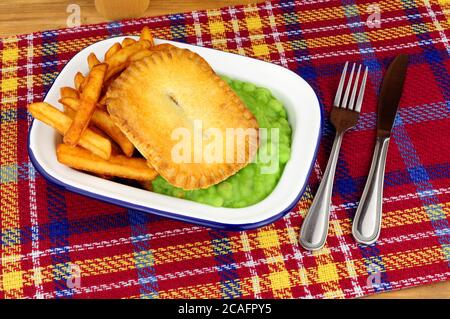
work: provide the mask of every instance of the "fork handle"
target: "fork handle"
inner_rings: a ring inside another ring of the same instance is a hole
[[[385,166],[389,142],[389,137],[377,137],[374,153],[371,166],[364,190],[355,215],[352,228],[352,234],[357,242],[368,245],[376,242],[379,236],[381,227],[382,205],[383,189]]]
[[[303,247],[308,250],[317,250],[323,247],[326,241],[329,225],[329,221],[330,205],[335,171],[344,132],[337,132],[334,141],[326,169],[323,175],[320,185],[301,228],[300,235],[300,242]]]

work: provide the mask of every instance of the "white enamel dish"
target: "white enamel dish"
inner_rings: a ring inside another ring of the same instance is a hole
[[[246,208],[232,208],[214,207],[187,200],[172,197],[143,190],[99,178],[70,168],[57,162],[55,149],[57,144],[61,139],[54,129],[38,121],[33,121],[29,132],[28,147],[30,159],[38,171],[50,181],[62,186],[71,191],[125,207],[197,224],[230,230],[238,230],[256,228],[270,223],[281,217],[292,209],[303,193],[316,156],[320,137],[322,116],[318,99],[312,88],[300,77],[292,71],[277,65],[246,57],[207,48],[168,41],[156,40],[156,44],[167,42],[194,51],[207,60],[216,72],[232,78],[250,82],[271,90],[274,96],[284,103],[292,130],[292,146],[291,157],[286,166],[278,184],[272,193],[262,201]],[[116,42],[121,42],[124,37],[116,37],[96,43],[84,49],[71,59],[56,79],[47,94],[44,101],[62,109],[58,102],[59,96],[59,88],[65,86],[73,86],[73,78],[77,71],[88,73],[87,57],[90,52],[95,52],[98,57],[102,57],[109,47]]]

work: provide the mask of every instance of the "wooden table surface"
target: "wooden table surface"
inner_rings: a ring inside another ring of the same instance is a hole
[[[0,37],[4,37],[10,35],[21,34],[44,30],[61,28],[66,27],[66,22],[68,15],[66,11],[68,4],[77,3],[81,9],[81,23],[86,24],[97,23],[106,21],[106,19],[99,15],[94,6],[94,0],[17,0],[13,1],[5,0],[0,0]],[[143,16],[153,16],[171,13],[175,13],[201,9],[212,9],[237,4],[244,4],[257,2],[259,0],[193,0],[189,1],[173,0],[169,1],[165,0],[150,0],[150,6]],[[450,281],[444,282],[386,293],[378,294],[366,298],[450,298]]]

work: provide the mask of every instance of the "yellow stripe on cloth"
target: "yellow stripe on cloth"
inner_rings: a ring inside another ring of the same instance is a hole
[[[253,251],[265,247],[269,247],[276,244],[280,244],[292,242],[292,238],[296,236],[299,231],[299,226],[295,226],[290,229],[272,229],[264,236],[257,232],[252,232],[246,233],[245,245],[240,235],[230,236],[229,239],[230,250],[234,252],[247,251]],[[213,257],[214,253],[208,241],[200,241],[198,242],[180,244],[157,248],[151,251],[154,256],[155,265],[159,265],[190,260]],[[424,208],[414,208],[401,211],[400,210],[383,213],[384,222],[383,228],[389,228],[417,223],[428,222],[430,218],[426,213]],[[332,228],[335,223],[339,222],[340,230],[344,235],[349,234],[349,227],[344,228],[345,225],[351,225],[349,219],[340,219],[331,221],[330,236],[336,236],[336,230]],[[447,216],[450,215],[450,202],[438,205]],[[6,257],[2,261],[16,261],[15,257],[24,260],[29,260],[29,256],[21,254],[12,258]],[[17,228],[9,228],[15,230],[15,236],[11,235],[7,238],[19,238],[19,233]],[[132,254],[126,254],[119,258],[131,258]],[[50,256],[51,252],[45,252],[40,257]],[[113,264],[115,259],[109,259]],[[130,263],[135,262],[130,259]],[[276,241],[271,242],[274,238]],[[83,250],[76,250],[79,252]],[[69,252],[71,251],[69,246]]]
[[[336,6],[331,6],[332,4],[330,2],[330,6],[326,8],[308,10],[304,10],[297,14],[293,13],[285,14],[285,18],[293,20],[297,19],[301,23],[308,23],[320,21],[339,20],[346,18],[345,12],[347,12],[349,16],[353,15],[356,16],[361,13],[365,13],[369,12],[368,8],[372,3],[351,5],[347,5],[345,9],[341,3],[336,3]],[[387,0],[383,1],[377,1],[375,4],[379,6],[381,12],[389,12],[394,11],[403,10],[403,5],[402,7],[401,1],[396,1]],[[420,6],[418,3],[417,5],[419,8]],[[290,17],[286,17],[287,14]]]
[[[233,27],[231,21],[224,21],[221,14],[221,10],[210,10],[206,12],[208,19],[208,24],[201,24],[201,28],[202,34],[209,34],[211,38],[211,42],[214,48],[226,51],[231,51],[228,49],[226,32],[233,32]],[[233,53],[234,53],[238,53],[236,49]]]
[[[450,24],[450,0],[438,0],[438,2],[440,5],[442,9],[442,11],[447,18],[446,22],[449,24]],[[445,29],[449,28],[444,26]]]

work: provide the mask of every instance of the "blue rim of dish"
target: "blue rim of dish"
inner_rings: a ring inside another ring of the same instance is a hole
[[[295,200],[283,210],[277,214],[267,219],[255,223],[237,224],[231,224],[216,222],[208,220],[185,216],[136,204],[87,191],[67,184],[57,179],[45,171],[43,167],[39,163],[35,157],[30,145],[30,136],[35,120],[34,117],[28,130],[27,146],[28,154],[32,164],[41,175],[47,180],[68,190],[78,194],[130,209],[148,213],[154,214],[171,219],[188,223],[229,231],[238,231],[254,229],[265,226],[281,218],[292,210],[303,195],[312,171],[313,166],[317,158],[323,127],[323,108],[317,96],[313,90],[319,105],[320,119],[319,131],[316,142],[316,146],[312,160],[306,177],[305,182]],[[60,72],[61,74],[65,68],[76,56],[75,54],[67,63]],[[109,39],[123,37],[125,36],[109,37]],[[59,75],[59,73],[53,82],[51,88]],[[47,91],[43,100],[47,97]],[[88,49],[91,45],[83,49]],[[290,72],[294,72],[288,69]],[[308,85],[312,88],[305,80]],[[166,195],[164,196],[171,197]]]

